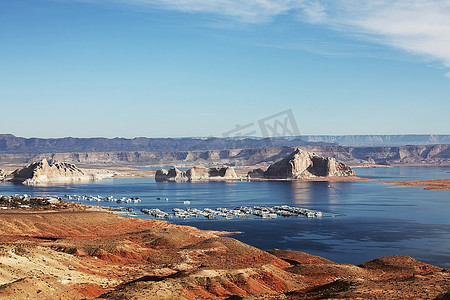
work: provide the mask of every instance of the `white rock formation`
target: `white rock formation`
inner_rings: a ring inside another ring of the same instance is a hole
[[[172,168],[168,170],[161,169],[156,172],[155,176],[155,180],[159,182],[164,181],[172,181],[176,182],[185,181],[202,181],[225,180],[234,180],[239,178],[235,172],[234,168],[230,167],[212,168],[208,168],[197,166],[192,168],[185,171],[181,171],[176,168]]]
[[[86,182],[98,180],[115,176],[117,173],[106,170],[101,170],[81,169],[72,164],[60,162],[54,162],[51,164],[44,158],[25,167],[14,171],[12,181],[21,183],[25,185],[36,185],[59,184],[67,183]]]
[[[325,158],[309,152],[304,151],[298,148],[296,150],[281,160],[269,166],[269,168],[261,175],[261,171],[255,170],[248,173],[250,179],[252,176],[272,179],[296,179],[303,178],[322,177],[345,176],[354,176],[355,174],[351,167],[339,162],[336,162],[335,158],[329,157]]]

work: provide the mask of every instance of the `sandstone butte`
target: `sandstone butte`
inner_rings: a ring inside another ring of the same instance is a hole
[[[355,176],[355,172],[348,166],[341,162],[337,162],[335,158],[329,157],[325,158],[298,148],[297,149],[282,159],[269,166],[266,171],[259,169],[248,172],[248,178],[282,179],[297,179],[320,178],[343,177],[348,177]]]
[[[44,158],[25,167],[18,169],[13,172],[11,181],[21,183],[25,185],[41,185],[65,183],[84,182],[93,181],[115,176],[117,173],[105,170],[97,170],[81,169],[70,163],[56,162],[48,163],[47,159]]]
[[[246,299],[449,299],[450,275],[449,270],[423,263],[407,256],[392,256],[379,258],[359,265],[340,264],[315,256],[300,252],[277,250],[264,251],[225,236],[226,232],[206,231],[191,227],[171,224],[164,221],[126,218],[105,212],[89,211],[83,206],[69,210],[56,211],[0,212],[0,299]]]

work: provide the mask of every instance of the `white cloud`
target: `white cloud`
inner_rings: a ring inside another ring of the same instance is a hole
[[[376,0],[368,1],[336,0],[332,1],[326,0],[312,0],[307,2],[318,3],[326,8],[327,13],[322,16],[319,22],[337,29],[354,33],[377,42],[402,49],[408,52],[425,56],[432,59],[441,61],[445,66],[450,67],[450,2],[445,0]],[[308,11],[304,10],[305,17],[309,17]]]
[[[268,22],[278,15],[294,14],[299,16],[302,21],[326,26],[352,34],[359,38],[367,39],[442,62],[446,67],[450,67],[450,1],[446,0],[244,0],[109,0],[116,2],[154,7],[192,13],[202,13],[226,16],[248,23]],[[87,1],[99,1],[97,0],[83,0]]]
[[[322,21],[326,19],[327,15],[326,11],[326,7],[322,5],[319,1],[306,1],[302,4],[301,8],[304,16],[308,17],[307,18],[306,20],[311,23],[317,23]]]
[[[450,79],[450,72],[448,72],[444,74],[446,75],[445,76]]]

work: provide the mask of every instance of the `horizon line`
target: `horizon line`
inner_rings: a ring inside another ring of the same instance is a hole
[[[180,136],[176,137],[172,136],[160,137],[140,136],[130,137],[116,136],[117,137],[96,136],[84,137],[76,136],[45,137],[29,136],[18,136],[14,134],[8,133],[0,133],[0,137],[5,136],[12,136],[17,138],[32,139],[63,139],[67,138],[82,139],[94,139],[98,138],[109,139],[130,139],[128,140],[144,138],[149,139],[184,139],[188,138],[193,139],[208,139],[212,138],[217,139],[264,139],[270,138],[274,139],[285,138],[294,138],[311,137],[315,136],[318,137],[325,136],[332,137],[355,136],[450,136],[450,134],[421,133],[389,134],[304,134],[292,136],[270,136],[266,137],[262,136],[235,136],[231,137],[215,136]]]

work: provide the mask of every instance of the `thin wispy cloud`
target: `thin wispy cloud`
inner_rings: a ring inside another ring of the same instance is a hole
[[[322,6],[325,12],[319,17],[315,12],[311,17],[310,12],[303,10],[306,19],[313,17],[317,23],[331,26],[336,29],[347,31],[383,44],[402,49],[411,53],[422,55],[432,59],[441,61],[446,67],[450,67],[450,2],[433,0],[401,0],[389,1],[385,0],[369,1],[360,1],[340,0],[328,1],[313,0],[309,2]]]
[[[450,67],[450,1],[446,0],[245,0],[134,0],[114,0],[114,2],[146,6],[175,11],[191,13],[213,14],[228,17],[244,23],[266,23],[281,15],[287,15],[294,16],[301,22],[311,23],[335,29],[348,34],[352,34],[357,38],[369,40],[419,55],[429,59],[441,62],[445,67]]]
[[[286,14],[293,10],[299,9],[302,7],[304,0],[247,0],[245,1],[239,0],[159,0],[114,0],[116,2],[161,8],[171,10],[193,13],[201,13],[222,15],[233,18],[246,23],[258,23],[270,21],[274,16]]]

